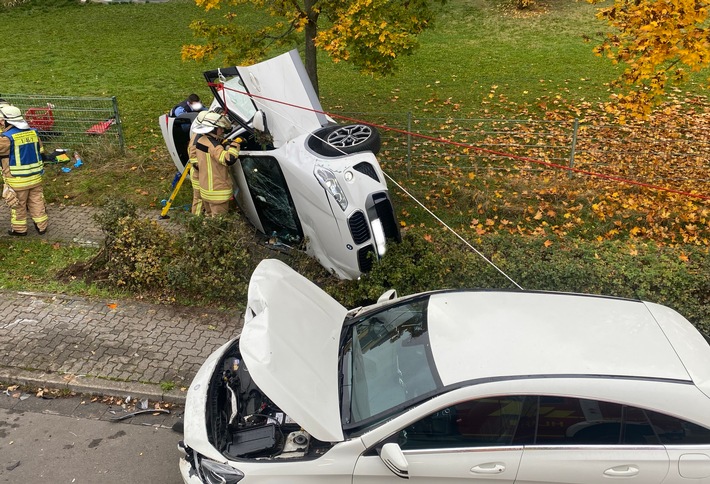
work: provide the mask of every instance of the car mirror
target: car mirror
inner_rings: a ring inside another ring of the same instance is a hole
[[[262,110],[257,110],[254,115],[252,124],[254,129],[263,132],[267,132],[265,114]]]
[[[395,289],[391,289],[387,291],[386,291],[378,298],[377,303],[380,303],[392,300],[397,298],[397,292]]]
[[[390,471],[399,477],[409,479],[408,470],[408,463],[399,445],[392,442],[384,444],[380,450],[380,458]]]

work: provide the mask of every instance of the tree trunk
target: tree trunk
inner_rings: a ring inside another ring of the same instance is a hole
[[[305,63],[306,71],[314,88],[317,96],[319,92],[317,66],[317,51],[314,40],[317,33],[317,27],[318,13],[313,11],[313,7],[318,0],[305,0],[304,4],[304,8],[308,18],[308,21],[305,27]]]

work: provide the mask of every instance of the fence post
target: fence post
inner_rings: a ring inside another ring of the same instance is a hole
[[[118,132],[119,146],[120,151],[123,152],[125,145],[123,133],[122,129],[122,125],[119,114],[117,99],[114,95],[112,101],[115,119]]]
[[[575,117],[573,125],[573,130],[571,148],[569,162],[569,166],[572,170],[574,167],[576,146],[579,124],[579,119]],[[571,169],[568,172],[568,178],[572,178],[573,173]]]
[[[407,116],[407,176],[410,177],[411,175],[411,150],[412,138],[411,134],[412,126],[412,112],[410,111]]]

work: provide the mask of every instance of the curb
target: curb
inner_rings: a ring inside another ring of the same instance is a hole
[[[130,396],[137,399],[146,399],[184,405],[186,397],[186,392],[178,390],[165,391],[157,384],[116,381],[87,376],[58,375],[50,373],[16,369],[0,368],[0,381],[26,386],[69,390],[79,394],[86,394],[102,396]]]

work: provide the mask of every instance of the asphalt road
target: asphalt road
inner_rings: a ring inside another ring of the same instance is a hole
[[[121,407],[78,397],[47,400],[24,394],[22,401],[14,391],[15,397],[0,393],[0,483],[65,483],[88,484],[114,482],[148,482],[154,484],[178,484],[182,482],[179,474],[177,442],[183,437],[169,428],[181,417],[181,409],[173,409],[170,415],[149,413],[121,421],[110,420],[127,412]]]

